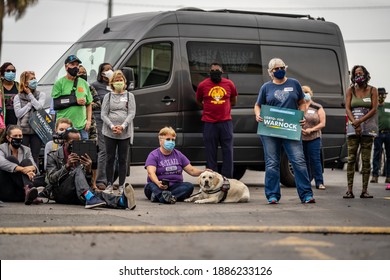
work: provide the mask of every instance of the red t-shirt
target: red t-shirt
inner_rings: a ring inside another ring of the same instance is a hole
[[[221,82],[217,84],[213,83],[209,77],[199,84],[196,94],[196,98],[203,101],[203,110],[202,121],[214,123],[224,121],[231,120],[231,105],[230,98],[238,95],[236,88],[232,81],[225,78],[222,78]]]

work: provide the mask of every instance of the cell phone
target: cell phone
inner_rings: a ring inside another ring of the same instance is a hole
[[[162,184],[168,187],[169,187],[169,180],[164,179],[160,180],[162,181]]]
[[[84,156],[86,153],[91,159],[93,163],[97,162],[97,150],[96,141],[92,140],[74,140],[72,143],[72,152],[77,154],[79,156]]]

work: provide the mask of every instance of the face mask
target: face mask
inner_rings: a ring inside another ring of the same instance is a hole
[[[310,101],[311,99],[311,95],[308,93],[303,94],[305,95],[304,98],[305,101]]]
[[[124,82],[114,82],[113,84],[113,88],[114,87],[116,91],[122,91],[124,87]]]
[[[19,149],[22,144],[23,138],[11,138],[11,143],[12,147],[16,148],[14,149]]]
[[[221,82],[222,76],[222,72],[218,70],[214,71],[210,71],[210,78],[212,81],[212,82],[217,84]]]
[[[169,150],[167,151],[172,151],[175,147],[175,143],[176,142],[172,141],[165,140],[164,143],[164,149]]]
[[[38,83],[36,79],[32,79],[34,80],[30,80],[28,86],[30,89],[35,90],[37,87]]]
[[[75,68],[68,68],[67,71],[68,72],[70,76],[75,77],[76,77],[79,71],[79,68],[77,67],[73,67]]]
[[[359,85],[363,85],[365,82],[365,77],[362,75],[357,75],[359,76],[355,76],[355,83],[357,83]]]
[[[16,74],[15,72],[5,72],[4,75],[4,77],[6,80],[11,82],[15,80]]]
[[[87,80],[87,74],[82,74],[84,75],[80,75],[77,77],[84,79],[86,82]]]
[[[280,69],[274,72],[273,73],[274,77],[278,79],[283,79],[285,77],[286,73],[286,71],[282,69]]]
[[[103,76],[104,76],[109,79],[112,77],[114,72],[111,70],[107,70],[109,71],[102,72]]]

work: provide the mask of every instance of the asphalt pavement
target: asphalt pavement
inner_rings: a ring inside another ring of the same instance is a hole
[[[317,204],[301,204],[295,189],[282,187],[282,198],[279,205],[268,205],[264,195],[264,172],[248,171],[241,180],[250,187],[251,198],[249,203],[200,205],[181,202],[174,205],[165,205],[148,201],[143,193],[143,186],[146,179],[146,171],[141,167],[132,167],[130,176],[127,180],[135,187],[137,206],[134,211],[103,208],[88,210],[81,206],[52,204],[26,206],[21,203],[4,203],[0,208],[0,259],[7,259],[299,259],[379,259],[384,260],[390,258],[390,191],[385,190],[384,177],[380,177],[379,184],[370,184],[369,191],[374,195],[374,199],[360,199],[361,175],[356,173],[355,177],[356,185],[355,192],[356,198],[347,200],[342,197],[346,190],[346,171],[326,169],[324,174],[326,190],[313,189]],[[185,180],[197,183],[197,179],[186,175]]]

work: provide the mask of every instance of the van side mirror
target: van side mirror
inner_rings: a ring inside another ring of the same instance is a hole
[[[126,78],[127,82],[127,89],[129,90],[133,90],[135,87],[135,81],[134,72],[132,68],[130,67],[123,67],[122,70],[123,73]]]

